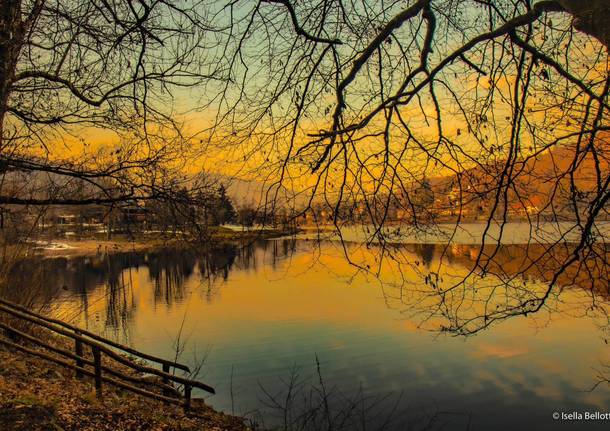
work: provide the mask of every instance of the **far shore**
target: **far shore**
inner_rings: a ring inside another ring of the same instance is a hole
[[[133,235],[121,233],[113,235],[109,240],[106,236],[87,235],[66,237],[45,237],[33,239],[29,242],[33,251],[36,256],[51,257],[70,257],[131,252],[139,252],[167,247],[180,248],[198,244],[196,240],[185,237],[179,233],[173,234],[150,233]],[[296,233],[292,231],[272,229],[264,229],[238,230],[221,227],[215,227],[209,233],[209,237],[204,240],[206,242],[219,243],[236,242],[241,243],[280,237]]]
[[[357,243],[368,241],[374,229],[366,225],[341,226],[341,237],[336,236],[336,227],[331,225],[305,225],[294,229],[248,228],[237,226],[218,226],[209,228],[205,239],[190,238],[180,232],[160,232],[152,231],[133,233],[114,233],[110,239],[104,233],[88,233],[78,234],[71,232],[61,235],[43,235],[29,240],[24,249],[16,255],[51,257],[69,257],[131,252],[139,252],[164,248],[182,248],[210,244],[233,243],[244,244],[258,240],[282,238],[292,238],[304,240],[339,240]],[[387,244],[444,244],[451,240],[453,244],[481,244],[485,223],[475,222],[463,222],[457,229],[455,224],[441,223],[429,226],[422,225],[419,231],[408,225],[387,225],[381,231]],[[502,234],[502,244],[548,244],[556,241],[567,242],[579,240],[578,232],[573,232],[573,222],[543,222],[531,225],[518,221],[512,221],[506,224]],[[603,221],[597,224],[598,232],[606,238],[610,237],[610,222]],[[487,242],[493,242],[499,235],[499,224],[492,224],[487,234]]]

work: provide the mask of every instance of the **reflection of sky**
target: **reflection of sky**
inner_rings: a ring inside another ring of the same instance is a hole
[[[595,367],[610,360],[608,349],[592,320],[571,318],[559,313],[551,319],[514,318],[466,340],[414,329],[416,322],[408,321],[395,309],[388,309],[379,286],[358,276],[349,283],[336,274],[347,273],[349,268],[342,260],[326,256],[312,266],[312,253],[299,252],[289,260],[277,261],[272,269],[269,256],[259,249],[256,254],[257,270],[234,264],[226,282],[217,281],[210,288],[197,271],[185,279],[180,299],[168,305],[156,295],[147,267],[125,271],[122,278],[130,281],[127,297],[132,309],[126,327],[105,333],[123,339],[128,333],[129,342],[138,348],[159,355],[172,356],[171,344],[186,314],[183,335],[188,342],[183,361],[194,362],[194,351],[200,357],[210,350],[201,379],[217,388],[217,395],[208,399],[214,407],[230,410],[229,382],[232,368],[237,413],[260,408],[260,384],[270,389],[280,390],[279,377],[288,378],[289,370],[295,365],[300,367],[302,376],[314,375],[316,353],[329,386],[337,386],[343,391],[356,391],[361,384],[367,394],[376,395],[404,392],[404,399],[410,408],[472,413],[474,429],[514,429],[528,425],[536,429],[557,429],[550,415],[554,411],[603,411],[610,406],[610,390],[604,387],[592,392],[583,392],[595,382]],[[88,326],[102,330],[106,317],[104,289],[99,287],[89,294]],[[582,423],[563,423],[561,429],[582,429]],[[66,301],[63,310],[79,306],[77,298]],[[587,423],[587,429],[607,429],[600,424]]]

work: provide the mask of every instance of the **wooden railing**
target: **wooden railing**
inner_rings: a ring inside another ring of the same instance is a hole
[[[150,355],[107,339],[91,332],[59,320],[40,315],[26,308],[0,298],[0,312],[12,316],[5,322],[0,320],[0,328],[4,330],[8,338],[0,337],[0,343],[15,349],[44,359],[75,370],[77,377],[89,376],[94,378],[97,396],[101,398],[103,394],[102,387],[103,382],[107,383],[143,396],[182,406],[187,410],[191,407],[191,388],[198,388],[211,393],[216,393],[213,388],[201,382],[178,376],[170,373],[170,367],[189,372],[189,367],[179,363]],[[51,344],[6,322],[15,322],[20,320],[39,327],[45,328],[59,335],[71,338],[74,342],[74,352]],[[104,356],[140,373],[147,373],[161,378],[159,379],[146,379],[140,376],[126,374],[101,361]],[[16,342],[19,338],[42,347],[61,356],[57,357],[38,349],[32,349]],[[117,350],[150,362],[160,364],[161,370],[134,361]],[[172,383],[182,384],[183,394],[179,393]],[[92,355],[91,359],[85,356],[85,345],[91,350]],[[144,386],[160,389],[161,393],[139,387]]]

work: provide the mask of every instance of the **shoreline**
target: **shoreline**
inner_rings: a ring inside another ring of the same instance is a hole
[[[180,407],[154,400],[108,385],[104,385],[104,396],[101,400],[96,397],[93,378],[77,379],[73,370],[10,347],[0,346],[0,428],[21,431],[36,429],[48,429],[90,431],[107,430],[125,431],[133,429],[133,424],[147,424],[150,429],[170,431],[178,430],[229,431],[250,431],[245,418],[228,414],[217,410],[202,399],[193,399],[192,411],[187,414]],[[174,236],[144,235],[133,237],[123,234],[116,234],[111,240],[92,237],[74,238],[37,238],[13,247],[26,247],[20,258],[66,258],[148,251],[164,247],[185,248],[192,244],[185,239]],[[220,228],[211,233],[209,241],[213,243],[246,242],[279,237],[289,233],[274,230],[256,231],[234,231]],[[64,348],[69,351],[73,346],[63,343]],[[27,342],[17,341],[27,346],[37,348]],[[145,376],[132,371],[132,376]]]
[[[27,253],[27,257],[36,256],[47,258],[60,257],[79,257],[93,255],[148,251],[165,247],[184,248],[196,243],[186,238],[180,238],[174,235],[143,234],[136,236],[131,236],[124,234],[116,234],[110,240],[93,236],[78,238],[53,237],[33,239],[29,243],[32,252]],[[238,231],[225,228],[218,228],[211,232],[208,241],[214,243],[245,243],[260,240],[278,238],[295,234],[295,231],[267,230],[260,230]]]

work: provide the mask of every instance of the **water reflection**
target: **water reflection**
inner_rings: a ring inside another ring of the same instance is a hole
[[[239,413],[265,408],[261,401],[259,383],[273,393],[281,393],[290,370],[297,364],[302,379],[316,379],[315,355],[320,358],[321,368],[329,387],[338,387],[347,394],[362,391],[368,398],[403,393],[411,418],[414,411],[452,411],[461,413],[445,429],[465,429],[466,419],[472,417],[471,429],[557,429],[551,417],[552,411],[603,410],[610,404],[610,391],[604,386],[593,392],[582,392],[595,382],[595,368],[610,361],[605,333],[598,328],[604,321],[591,308],[589,283],[580,285],[567,278],[560,280],[565,290],[551,305],[533,316],[514,318],[465,340],[420,330],[438,315],[438,292],[423,278],[436,270],[444,259],[446,270],[438,276],[445,282],[468,272],[476,260],[476,247],[458,246],[448,249],[438,245],[417,244],[399,249],[412,265],[402,276],[399,283],[378,283],[378,279],[347,264],[337,244],[287,240],[262,241],[244,248],[230,244],[203,250],[157,250],[153,252],[100,255],[86,258],[33,260],[23,262],[11,273],[11,286],[41,284],[39,302],[53,302],[53,312],[107,336],[162,356],[173,356],[172,342],[182,327],[189,346],[183,360],[194,363],[202,351],[210,351],[202,379],[216,387],[219,394],[208,401],[215,407]],[[544,253],[512,246],[500,250],[505,270],[533,290],[546,281],[545,265],[522,267]],[[605,429],[605,424],[587,423],[587,429]],[[476,311],[478,297],[471,297],[469,307]],[[489,295],[484,280],[475,288]],[[582,429],[578,423],[563,425],[565,429]],[[496,289],[495,301],[507,294]]]
[[[290,272],[297,274],[317,265],[324,266],[329,276],[349,283],[357,267],[350,266],[342,271],[344,265],[341,247],[334,243],[285,239],[257,242],[244,247],[233,244],[217,244],[212,247],[181,249],[163,248],[148,252],[100,253],[94,256],[44,259],[32,258],[22,261],[11,270],[6,296],[23,299],[23,286],[28,286],[32,302],[55,305],[70,301],[71,307],[54,307],[65,314],[62,318],[90,323],[90,307],[103,308],[103,325],[107,328],[128,328],[140,304],[134,292],[134,277],[146,274],[145,284],[152,286],[152,306],[170,308],[188,299],[187,284],[195,281],[206,302],[211,303],[220,292],[221,286],[229,281],[231,273],[255,273],[262,269],[272,273],[281,273],[287,259],[291,259],[296,253],[310,255],[310,262],[291,265]],[[491,299],[508,301],[507,296],[512,295],[512,299],[527,292],[532,297],[545,290],[556,269],[551,262],[560,261],[565,257],[549,253],[542,245],[512,245],[493,250],[494,260],[486,262],[485,257],[491,254],[492,247],[485,249],[479,259],[480,247],[471,245],[403,244],[393,248],[400,253],[402,263],[407,262],[407,271],[397,265],[393,255],[388,252],[375,277],[381,282],[383,296],[388,307],[413,315],[420,311],[437,310],[426,319],[435,322],[438,328],[446,328],[444,321],[464,320],[472,322],[484,315],[476,304]],[[602,265],[586,265],[586,272],[580,264],[568,268],[557,280],[560,290],[572,287],[603,298],[610,296],[610,285]],[[351,258],[360,255],[361,267],[371,260],[377,260],[380,253],[362,245],[348,245]],[[474,297],[468,307],[451,303],[457,295],[462,302],[466,292]],[[440,287],[458,285],[470,272],[475,280],[461,285],[458,292]],[[452,308],[459,308],[462,314],[454,316]],[[555,304],[547,299],[547,308],[553,308]],[[445,310],[439,310],[439,302],[444,302]],[[498,286],[505,290],[504,296],[498,292]],[[479,275],[484,267],[484,277]],[[402,271],[401,278],[395,275]]]
[[[53,304],[58,301],[80,299],[79,309],[74,315],[62,316],[65,318],[87,321],[93,294],[94,303],[99,303],[101,289],[105,311],[105,326],[114,328],[126,326],[133,316],[138,306],[134,296],[134,272],[146,271],[152,289],[155,306],[165,306],[170,308],[176,303],[182,303],[186,298],[185,283],[195,277],[204,289],[206,301],[211,302],[217,292],[218,283],[227,281],[231,271],[257,271],[263,264],[275,268],[280,261],[292,255],[296,248],[296,240],[260,241],[244,247],[229,243],[217,244],[211,247],[189,248],[185,249],[165,248],[144,252],[99,253],[95,256],[47,258],[32,257],[21,261],[12,268],[4,295],[16,301],[23,301],[23,286],[28,286],[28,290],[36,296],[34,302],[41,305]]]

